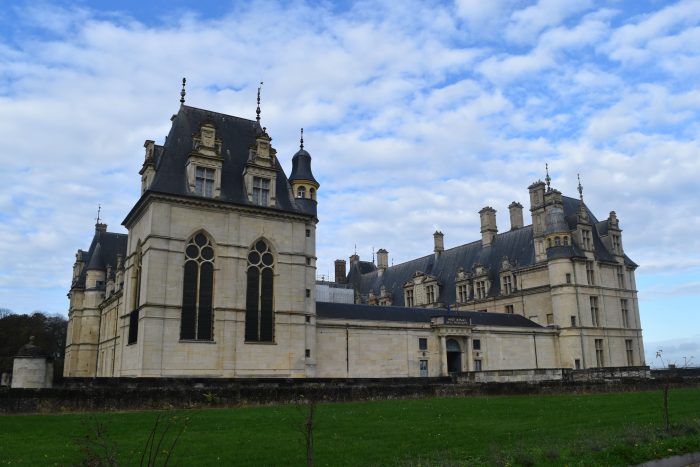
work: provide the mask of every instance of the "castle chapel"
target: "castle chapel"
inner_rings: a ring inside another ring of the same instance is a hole
[[[361,261],[357,255],[337,262],[334,283],[316,283],[316,232],[319,185],[311,171],[311,157],[302,144],[292,157],[292,172],[287,178],[260,118],[259,94],[255,121],[184,105],[184,79],[181,104],[162,147],[147,139],[141,175],[141,196],[122,222],[129,234],[112,233],[98,220],[89,250],[78,250],[73,270],[64,374],[70,377],[421,377],[494,370],[643,366],[643,345],[634,275],[636,265],[624,254],[620,227],[614,212],[599,222],[585,205],[579,183],[579,198],[566,197],[551,187],[549,177],[528,187],[532,225],[524,225],[522,204],[510,204],[510,230],[498,233],[494,208],[481,209],[481,240],[445,250],[442,232],[434,233],[434,253],[394,266],[388,266],[388,251],[378,250],[376,263]]]

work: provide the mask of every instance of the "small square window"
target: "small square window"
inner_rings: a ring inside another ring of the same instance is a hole
[[[570,318],[571,322],[571,326],[574,327],[576,327],[576,316],[571,316]]]
[[[306,229],[305,233],[306,237],[310,237],[310,233],[311,233],[310,229]]]
[[[311,321],[310,317],[311,318],[308,314],[306,317],[305,315],[305,321],[306,323],[310,323]]]
[[[307,298],[311,296],[311,291],[310,289],[306,289],[306,296]]]
[[[419,338],[419,350],[425,351],[425,349],[426,351],[428,346],[427,342],[427,338]]]
[[[310,358],[311,357],[311,353],[310,349],[305,349],[305,356],[306,358]]]
[[[306,258],[306,263],[307,265],[311,265],[311,258]]]
[[[472,346],[474,350],[481,350],[481,346],[480,339],[473,339],[472,342]]]

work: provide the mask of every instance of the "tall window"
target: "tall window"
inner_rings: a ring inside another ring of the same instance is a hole
[[[248,254],[246,305],[245,342],[274,342],[273,283],[274,267],[274,257],[268,243],[264,240],[258,240]]]
[[[628,366],[633,366],[634,364],[633,342],[632,339],[626,339],[625,342],[626,351],[627,363]]]
[[[625,286],[624,273],[624,267],[622,266],[616,266],[616,271],[618,286],[620,288],[624,288]]]
[[[257,205],[268,206],[269,202],[269,190],[270,180],[265,178],[257,177],[253,177],[253,203]]]
[[[597,327],[601,326],[600,325],[599,314],[598,301],[598,297],[596,297],[592,296],[591,298],[590,296],[590,306],[591,312],[592,326]]]
[[[477,299],[485,299],[487,293],[486,282],[485,280],[481,280],[476,282],[476,291]]]
[[[306,188],[303,186],[299,186],[297,190],[297,198],[305,198]]]
[[[214,250],[208,237],[202,233],[197,233],[188,243],[185,249],[185,257],[182,306],[181,327],[180,338],[184,340],[212,340],[213,289],[214,269]]]
[[[629,315],[628,304],[628,300],[626,299],[622,299],[620,300],[621,308],[622,321],[622,325],[625,329],[630,327]]]
[[[596,363],[597,367],[603,367],[604,365],[603,343],[603,339],[595,339],[595,343]]]
[[[213,196],[214,180],[215,170],[210,168],[197,167],[195,177],[195,193],[199,195],[209,197]]]
[[[591,250],[592,246],[591,231],[586,229],[582,229],[582,240],[583,248],[587,250]]]
[[[594,262],[592,261],[586,261],[586,271],[587,281],[588,285],[594,285],[595,283],[594,266]]]
[[[514,305],[510,304],[509,305],[505,305],[505,313],[508,314],[514,314]]]
[[[503,293],[506,294],[511,294],[512,292],[512,276],[508,274],[508,275],[503,276]]]
[[[468,291],[467,286],[466,284],[462,284],[457,286],[458,295],[460,304],[468,301]]]
[[[133,290],[131,311],[129,315],[128,344],[136,343],[138,338],[138,330],[139,312],[141,289],[142,254],[140,243],[134,255],[134,267],[132,277]]]
[[[616,234],[612,234],[612,248],[614,253],[621,254],[622,252],[621,244],[620,240],[620,236]]]
[[[433,284],[428,286],[426,286],[426,299],[428,304],[434,303],[435,301],[435,292]]]
[[[409,289],[405,291],[405,304],[407,307],[411,307],[414,305],[414,301],[413,290]]]

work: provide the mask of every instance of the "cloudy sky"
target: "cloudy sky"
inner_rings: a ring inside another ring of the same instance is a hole
[[[478,210],[487,204],[497,209],[500,230],[508,230],[507,205],[515,200],[528,205],[527,185],[543,177],[547,161],[554,187],[576,197],[576,173],[581,173],[585,202],[601,220],[615,209],[622,225],[624,249],[640,266],[637,277],[648,364],[660,345],[669,360],[700,359],[700,194],[700,1],[497,0],[332,2],[90,1],[4,1],[0,16],[0,306],[21,314],[35,310],[65,314],[75,250],[89,247],[99,203],[110,230],[123,232],[122,220],[139,195],[144,139],[164,140],[172,113],[177,112],[181,78],[187,76],[187,104],[254,119],[256,85],[264,80],[262,118],[288,174],[301,126],[319,183],[318,276],[333,274],[332,261],[357,251],[363,259],[371,259],[373,249],[386,248],[395,264],[432,251],[432,231],[442,230],[447,248],[479,239]]]

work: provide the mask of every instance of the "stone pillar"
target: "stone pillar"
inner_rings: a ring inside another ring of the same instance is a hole
[[[473,371],[473,362],[472,337],[470,337],[466,339],[467,350],[466,348],[467,360],[467,371]]]
[[[446,350],[446,336],[440,336],[440,352],[441,372],[441,376],[449,376],[448,369]]]

